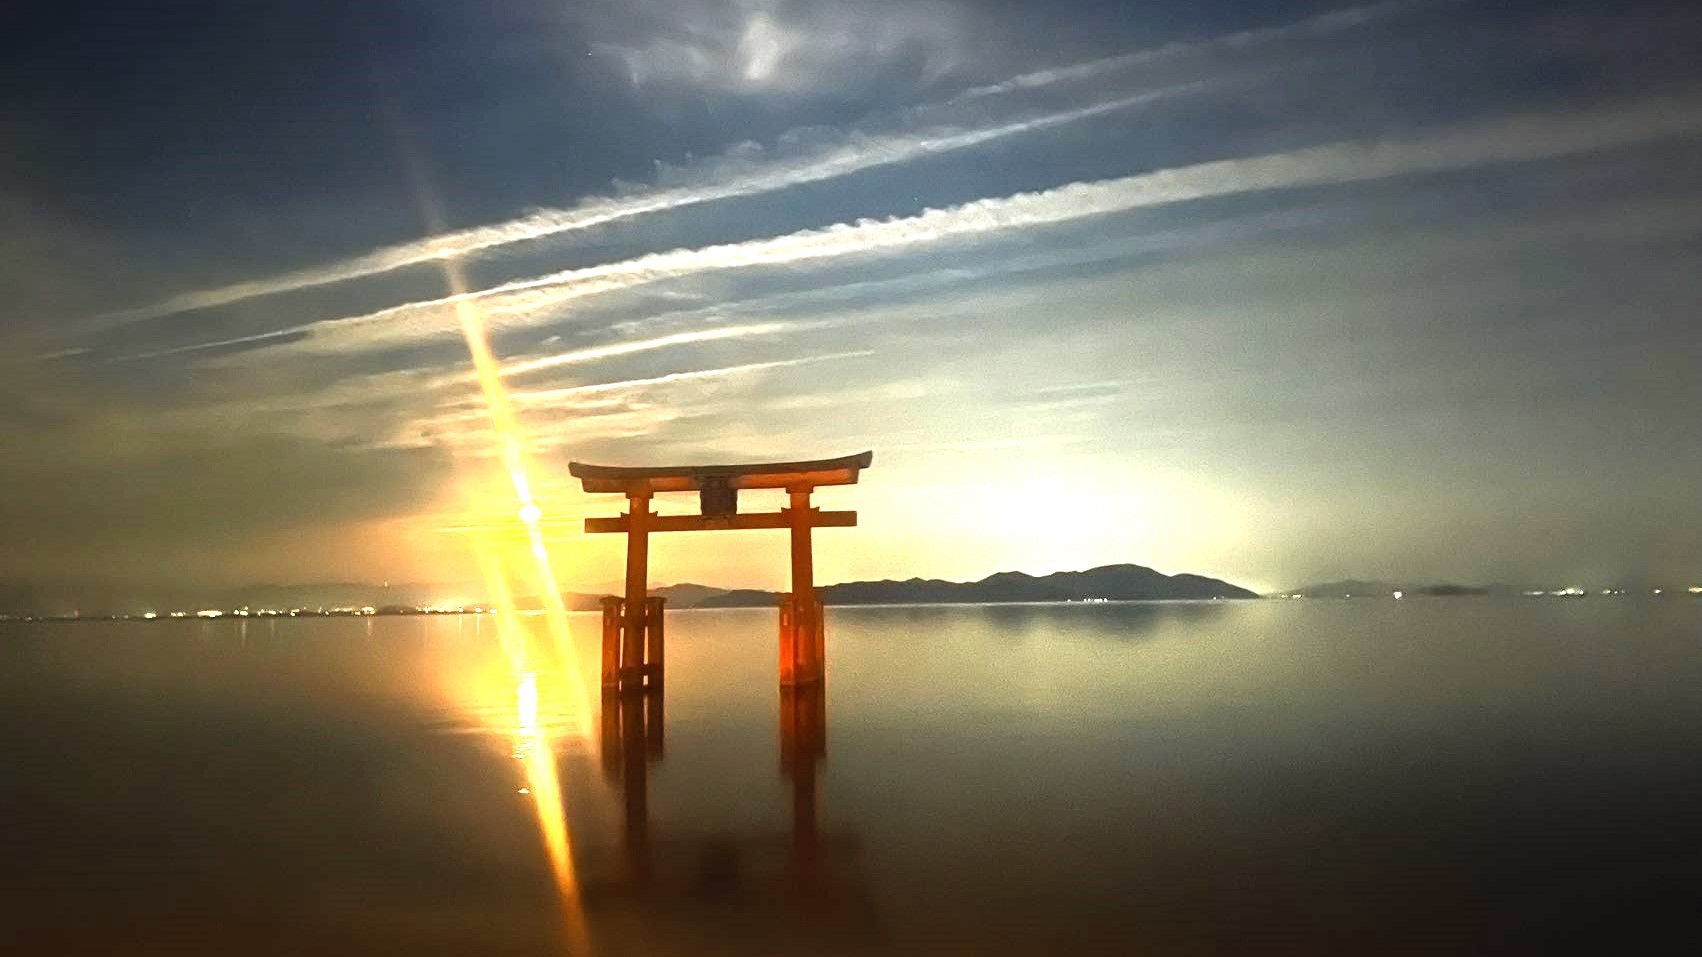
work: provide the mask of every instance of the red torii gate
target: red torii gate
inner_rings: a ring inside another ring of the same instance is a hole
[[[872,450],[860,454],[833,459],[765,464],[668,467],[616,467],[570,462],[569,474],[581,480],[586,493],[623,493],[629,500],[629,511],[615,518],[586,518],[585,533],[627,533],[625,596],[603,598],[602,682],[606,689],[637,690],[660,687],[663,676],[663,599],[647,596],[648,536],[654,532],[695,531],[726,529],[791,529],[791,593],[780,596],[780,683],[788,686],[822,681],[825,673],[822,613],[813,582],[812,527],[854,527],[855,511],[823,511],[810,505],[810,494],[819,486],[856,484],[860,471],[872,464]],[[790,506],[777,512],[739,513],[736,496],[741,489],[785,489],[790,497]],[[700,492],[700,515],[659,515],[649,510],[650,499],[659,492]]]

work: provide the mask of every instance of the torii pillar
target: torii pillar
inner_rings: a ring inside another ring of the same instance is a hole
[[[614,518],[586,519],[585,532],[628,534],[625,598],[605,598],[602,675],[605,689],[640,690],[660,687],[663,674],[662,599],[647,596],[649,534],[653,532],[780,528],[790,529],[792,591],[780,597],[780,649],[779,678],[783,687],[818,682],[825,676],[823,617],[813,578],[812,530],[816,527],[854,527],[856,512],[825,512],[810,505],[811,493],[819,486],[856,484],[861,470],[872,464],[872,451],[836,459],[745,465],[629,468],[570,463],[569,474],[580,479],[586,492],[624,494],[629,500],[629,512]],[[785,489],[790,505],[778,512],[739,513],[736,500],[740,489]],[[700,492],[700,515],[660,515],[650,511],[650,499],[659,492]]]

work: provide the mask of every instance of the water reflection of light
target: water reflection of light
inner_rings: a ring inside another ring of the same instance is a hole
[[[535,672],[526,672],[521,675],[517,690],[517,719],[519,734],[523,739],[541,734],[538,723],[538,698]]]
[[[516,689],[516,736],[514,754],[524,765],[526,785],[517,791],[532,800],[560,902],[569,951],[575,954],[588,953],[589,946],[565,813],[565,806],[551,738],[540,718],[537,676],[535,672],[520,674]]]

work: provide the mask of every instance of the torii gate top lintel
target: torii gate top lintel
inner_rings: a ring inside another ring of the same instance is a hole
[[[592,493],[644,493],[699,491],[714,485],[735,489],[778,489],[856,484],[860,470],[871,466],[873,451],[866,451],[859,454],[829,459],[790,462],[728,465],[640,467],[607,466],[576,462],[569,463],[569,474],[582,480],[584,491]]]

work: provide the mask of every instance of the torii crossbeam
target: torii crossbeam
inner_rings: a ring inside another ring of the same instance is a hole
[[[790,528],[792,591],[780,600],[780,683],[790,685],[821,681],[825,673],[822,615],[813,580],[812,529],[816,527],[850,527],[856,524],[855,511],[824,511],[810,506],[810,494],[819,486],[856,484],[861,470],[872,465],[872,452],[833,459],[765,464],[666,467],[616,467],[570,462],[569,474],[581,480],[587,493],[622,493],[629,499],[629,511],[619,517],[586,519],[586,533],[627,533],[625,598],[604,598],[603,686],[627,691],[660,686],[663,672],[661,600],[647,597],[648,536],[654,532]],[[739,513],[737,495],[742,489],[785,489],[790,497],[790,506],[777,512]],[[700,515],[661,516],[650,511],[649,500],[659,492],[700,492]]]

